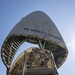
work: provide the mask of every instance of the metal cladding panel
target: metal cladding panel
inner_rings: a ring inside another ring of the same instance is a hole
[[[15,34],[19,35],[23,34],[24,35],[29,35],[33,36],[31,35],[35,36],[48,39],[49,40],[51,40],[57,43],[65,48],[66,47],[62,37],[57,28],[50,18],[44,13],[40,11],[35,11],[37,12],[34,12],[30,14],[23,18],[21,19],[23,20],[19,21],[20,22],[16,24],[16,25],[12,30],[9,35]]]

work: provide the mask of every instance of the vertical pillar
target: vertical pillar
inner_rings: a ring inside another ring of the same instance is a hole
[[[52,61],[53,71],[53,75],[58,75],[57,69],[56,68],[56,64],[55,63],[53,54],[51,52],[51,55],[52,59],[51,57]]]
[[[41,40],[39,40],[39,44],[40,48],[42,51],[43,53],[44,51],[44,49],[46,42],[45,40],[43,44]]]
[[[26,75],[26,59],[25,50],[24,53],[24,57],[23,64],[22,75]]]
[[[7,75],[9,75],[9,68],[7,68]]]

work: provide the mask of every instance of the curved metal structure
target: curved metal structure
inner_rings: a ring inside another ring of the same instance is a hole
[[[7,68],[10,68],[11,66],[12,61],[14,57],[14,56],[16,53],[19,47],[22,43],[26,41],[31,43],[38,44],[40,47],[40,49],[42,44],[43,46],[45,42],[44,50],[45,49],[50,50],[53,54],[54,58],[57,68],[61,67],[61,66],[64,62],[65,61],[68,54],[68,51],[65,44],[63,39],[57,28],[51,19],[43,12],[39,11],[34,11],[36,12],[33,12],[20,20],[11,31],[5,40],[2,46],[1,53],[2,59]]]
[[[25,55],[25,61],[26,59],[25,63],[26,62],[25,66],[25,70],[24,70],[26,73],[26,75],[53,75],[54,71],[56,72],[56,70],[52,62],[53,62],[51,54],[51,52],[45,49],[43,54],[42,52],[41,54],[41,49],[36,47],[31,47],[33,48],[30,48],[21,53],[15,61],[11,66],[10,70],[9,71],[9,75],[22,75],[22,68],[24,65],[23,66],[24,58]]]

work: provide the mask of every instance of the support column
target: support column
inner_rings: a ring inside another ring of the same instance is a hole
[[[46,41],[45,40],[43,44],[41,40],[39,40],[39,46],[42,51],[42,54],[44,52],[44,48],[45,48]]]
[[[53,75],[58,75],[57,69],[56,66],[54,59],[54,57],[52,53],[51,54],[52,59],[51,57],[52,61],[53,71]]]
[[[24,53],[24,57],[23,64],[22,75],[26,75],[26,59],[25,50]]]
[[[9,69],[7,69],[7,75],[9,74]]]

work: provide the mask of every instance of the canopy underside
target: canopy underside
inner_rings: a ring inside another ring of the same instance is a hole
[[[36,37],[37,36],[30,37],[32,36],[28,36],[18,35],[19,36],[13,35],[15,36],[11,36],[7,38],[6,39],[2,47],[2,51],[1,55],[2,53],[2,57],[4,64],[7,66],[5,67],[10,67],[15,54],[21,44],[26,41],[29,42],[36,44],[40,45],[39,44],[38,41],[40,40],[44,41],[45,40],[46,42],[45,49],[49,50],[53,53],[55,62],[58,69],[62,64],[63,64],[66,58],[68,53],[67,49],[65,49],[62,47],[58,45],[56,44],[58,43],[52,42],[50,39],[48,42],[48,40]]]

